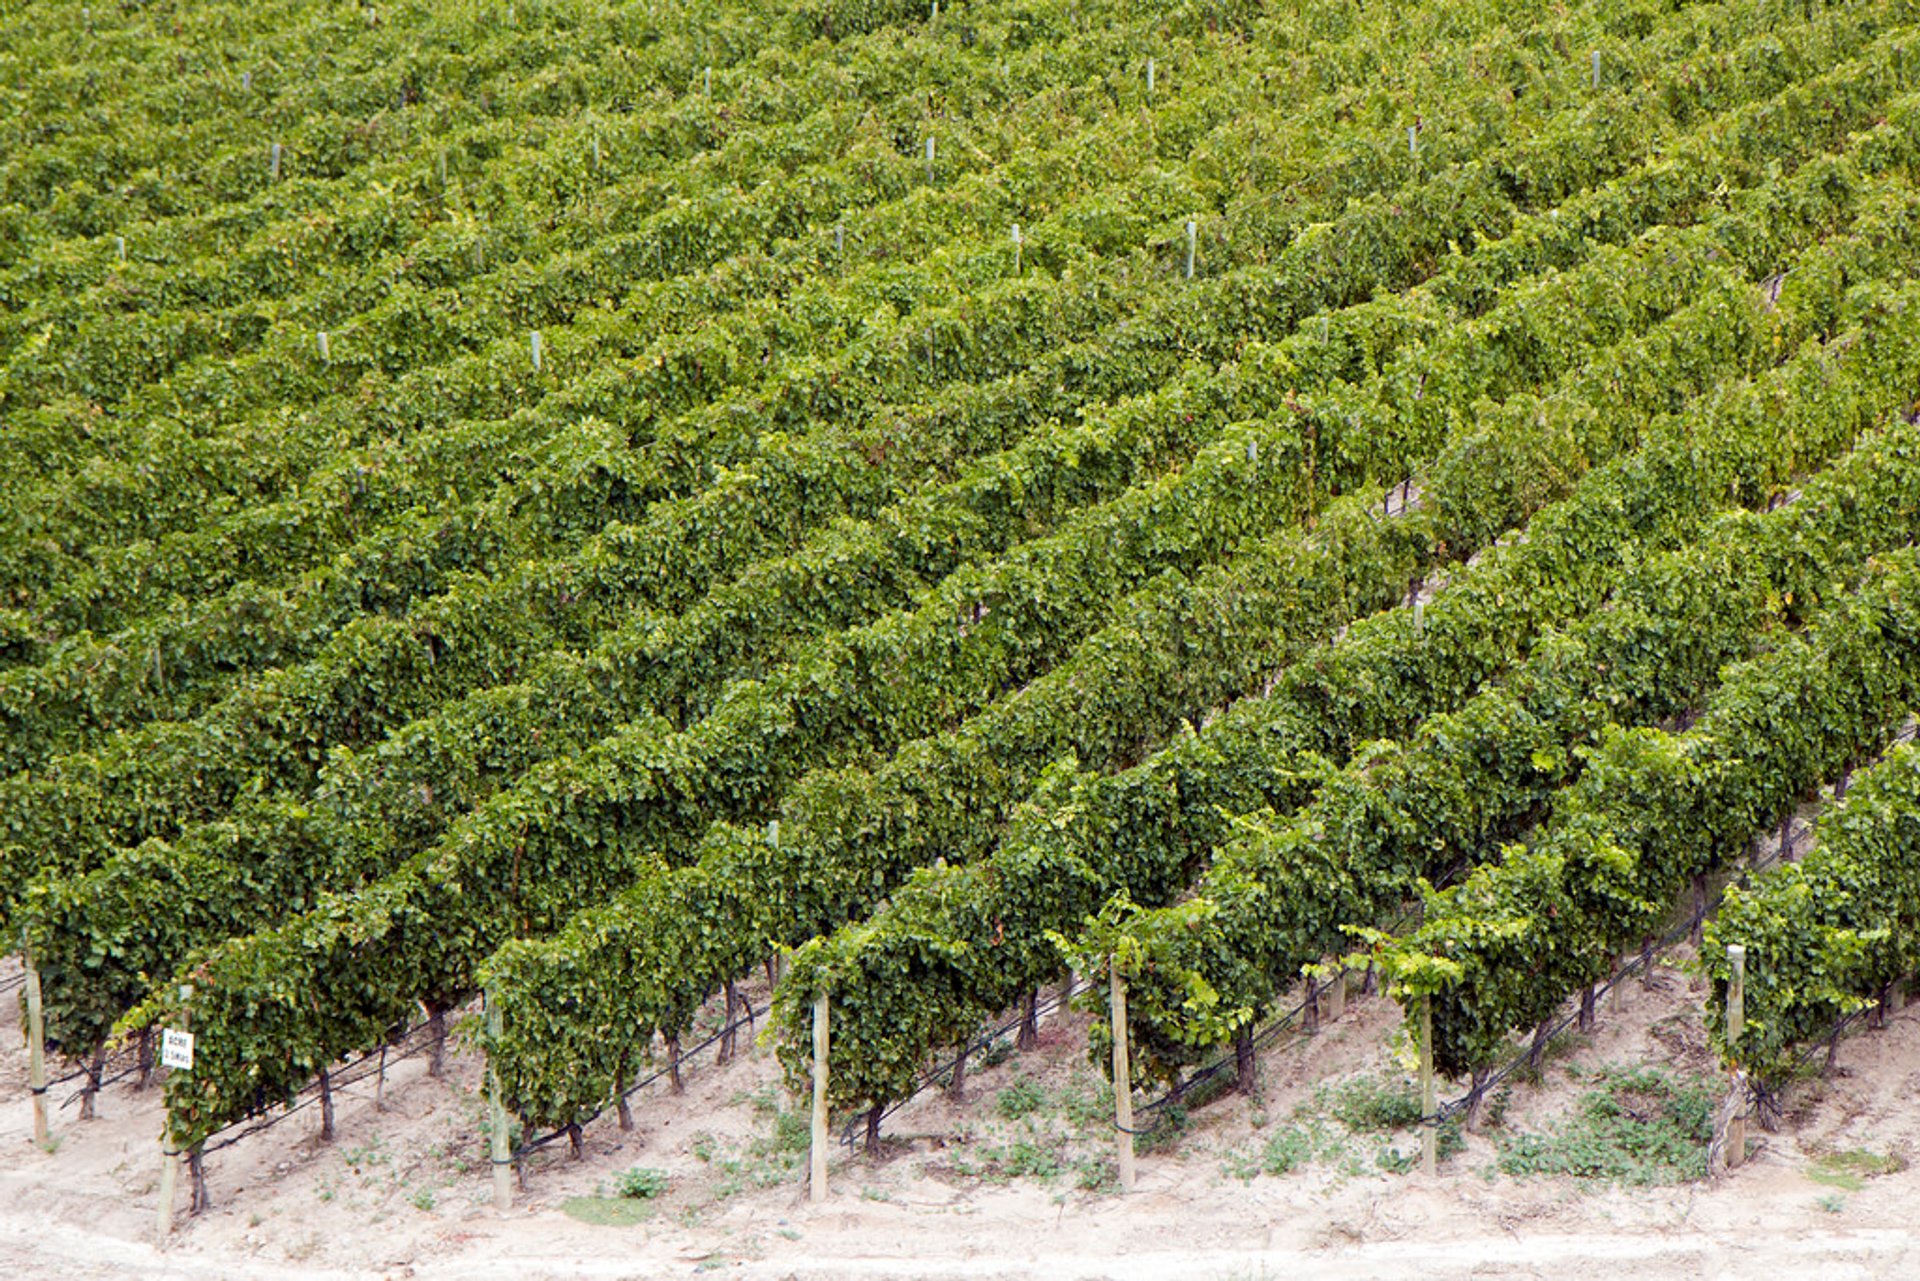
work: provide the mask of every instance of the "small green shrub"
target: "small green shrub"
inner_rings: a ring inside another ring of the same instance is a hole
[[[1345,1081],[1333,1090],[1327,1104],[1333,1116],[1354,1133],[1391,1133],[1417,1124],[1422,1116],[1417,1090],[1409,1083],[1388,1081],[1369,1077]]]
[[[1595,1075],[1597,1087],[1584,1095],[1574,1116],[1552,1133],[1517,1135],[1501,1144],[1499,1168],[1510,1175],[1557,1174],[1636,1185],[1668,1184],[1704,1176],[1715,1090],[1702,1080],[1677,1080],[1658,1070],[1608,1068]]]
[[[1115,1159],[1107,1156],[1088,1156],[1082,1158],[1073,1165],[1075,1186],[1083,1191],[1099,1193],[1115,1190],[1118,1186],[1118,1173]]]
[[[650,1168],[637,1167],[625,1171],[615,1179],[615,1190],[620,1197],[628,1199],[651,1199],[665,1192],[670,1181],[666,1171]]]
[[[1114,1117],[1114,1099],[1111,1084],[1096,1078],[1083,1081],[1078,1088],[1063,1090],[1060,1103],[1067,1119],[1077,1128],[1083,1130],[1105,1130]]]
[[[1060,1153],[1051,1146],[1030,1140],[1017,1140],[999,1152],[996,1163],[1007,1178],[1031,1178],[1044,1182],[1050,1182],[1057,1178],[1061,1171]]]
[[[1169,1104],[1156,1112],[1135,1116],[1134,1127],[1137,1132],[1136,1147],[1141,1154],[1150,1154],[1167,1150],[1173,1147],[1189,1128],[1190,1118],[1187,1109],[1179,1104]]]
[[[1030,1081],[1022,1080],[999,1092],[997,1099],[997,1107],[1001,1115],[1008,1120],[1016,1120],[1032,1114],[1041,1108],[1045,1101],[1042,1091]]]

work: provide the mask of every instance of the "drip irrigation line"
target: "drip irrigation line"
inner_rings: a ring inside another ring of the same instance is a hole
[[[997,1025],[965,1042],[954,1057],[924,1070],[908,1093],[882,1110],[879,1120],[884,1121],[926,1090],[943,1084],[965,1059],[975,1052],[986,1048],[1026,1023],[1028,1015],[1024,1011],[1013,1019]],[[1094,986],[1091,981],[1073,980],[1060,990],[1035,1001],[1033,1015],[1035,1019],[1059,1009],[1076,995]],[[856,1143],[856,1132],[865,1125],[869,1112],[860,1112],[842,1130],[841,1143],[852,1152]]]
[[[59,1086],[88,1075],[89,1069],[84,1066],[67,1073],[48,1082],[49,1088]]]
[[[1230,1065],[1237,1067],[1239,1054],[1236,1050],[1215,1060],[1159,1097],[1142,1105],[1135,1113],[1159,1112],[1177,1103],[1200,1085],[1210,1081]],[[1251,1044],[1255,1051],[1269,1047],[1285,1032],[1297,1024],[1303,1024],[1314,995],[1311,988],[1307,996],[1251,1036]],[[1464,859],[1457,862],[1443,874],[1437,884],[1444,886],[1455,880],[1469,865]],[[1410,923],[1416,913],[1410,909],[1399,913],[1389,924],[1388,929],[1396,933]]]
[[[1176,1105],[1199,1086],[1211,1081],[1232,1065],[1237,1070],[1239,1054],[1235,1051],[1214,1060],[1156,1098],[1135,1109],[1136,1116],[1149,1113],[1159,1118],[1149,1129],[1130,1131],[1136,1134],[1151,1133],[1173,1123],[1167,1116],[1167,1110]],[[1313,998],[1308,996],[1252,1035],[1252,1045],[1257,1050],[1273,1044],[1283,1032],[1304,1021],[1305,1014]]]
[[[271,1104],[209,1134],[200,1147],[202,1157],[221,1151],[251,1136],[271,1129],[321,1100],[325,1094],[336,1094],[384,1068],[381,1064],[402,1062],[430,1048],[437,1038],[418,1034],[434,1029],[433,1019],[428,1019],[408,1026],[387,1040],[381,1049],[369,1051],[349,1060],[338,1070],[325,1073],[325,1090],[319,1079],[296,1093],[295,1099],[276,1114],[268,1115]]]
[[[749,999],[742,995],[735,996],[746,1012],[743,1016],[725,1024],[693,1046],[682,1050],[676,1062],[654,1071],[620,1093],[618,1098],[624,1102],[664,1077],[670,1076],[677,1066],[682,1066],[690,1059],[704,1052],[741,1028],[757,1026],[757,1016]],[[524,1140],[512,1152],[506,1162],[513,1163],[571,1133],[575,1127],[583,1128],[605,1114],[606,1108],[602,1106],[569,1126],[562,1126],[538,1137]]]
[[[1840,1040],[1850,1026],[1871,1014],[1875,1006],[1869,1005],[1848,1012],[1837,1019],[1817,1038],[1810,1040],[1806,1046],[1793,1057],[1779,1087],[1775,1088],[1755,1077],[1749,1076],[1747,1082],[1750,1095],[1765,1108],[1777,1114],[1785,1110],[1781,1098],[1787,1086],[1817,1054],[1834,1054]]]
[[[1592,1005],[1597,1009],[1600,1001],[1622,982],[1648,969],[1653,961],[1690,936],[1718,909],[1728,887],[1748,885],[1753,877],[1772,868],[1794,844],[1794,835],[1790,825],[1783,845],[1765,858],[1750,858],[1741,865],[1736,878],[1716,894],[1707,894],[1682,923],[1672,928],[1656,942],[1634,954],[1604,982],[1592,988]],[[1464,1094],[1441,1105],[1433,1116],[1420,1118],[1420,1124],[1442,1124],[1473,1107],[1490,1092],[1503,1085],[1536,1060],[1536,1049],[1531,1045]],[[1579,1019],[1578,1011],[1542,1024],[1544,1034],[1536,1030],[1539,1054]]]
[[[95,1093],[120,1080],[137,1073],[140,1069],[137,1063],[111,1075],[103,1075],[97,1086],[88,1085],[70,1095],[58,1106],[63,1110],[84,1099],[91,1093]]]
[[[104,1074],[127,1058],[137,1056],[137,1045],[130,1045],[102,1059],[100,1068],[103,1078],[99,1084],[102,1088],[113,1081],[121,1079],[137,1068],[124,1070],[109,1077]],[[90,1064],[83,1064],[47,1083],[50,1089],[90,1076],[94,1070]]]

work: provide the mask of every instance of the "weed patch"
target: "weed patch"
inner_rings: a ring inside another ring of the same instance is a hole
[[[1597,1074],[1594,1088],[1583,1095],[1573,1116],[1548,1134],[1520,1134],[1502,1142],[1498,1163],[1502,1172],[1515,1176],[1554,1174],[1633,1185],[1671,1184],[1704,1176],[1715,1091],[1704,1080],[1676,1078],[1658,1070],[1608,1068]]]

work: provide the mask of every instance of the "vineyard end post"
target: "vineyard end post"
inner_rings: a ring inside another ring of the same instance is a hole
[[[1728,947],[1728,958],[1732,968],[1727,997],[1727,1042],[1732,1052],[1744,1028],[1744,999],[1746,955],[1744,946],[1735,944]],[[1738,1104],[1728,1126],[1727,1165],[1731,1169],[1742,1165],[1746,1157],[1747,1121],[1747,1106],[1744,1098]]]
[[[161,1141],[162,1163],[157,1225],[159,1239],[163,1241],[171,1235],[174,1226],[176,1193],[183,1156],[173,1144],[170,1124],[163,1119],[163,1132]],[[191,1031],[191,1015],[186,1003],[192,998],[193,986],[187,983],[179,988],[179,997],[182,1003],[181,1031]]]
[[[1323,990],[1324,1003],[1323,1020],[1330,1023],[1338,1020],[1343,1017],[1347,991],[1346,971],[1342,968],[1334,971]]]
[[[824,989],[815,995],[813,1010],[813,1025],[812,1106],[811,1111],[809,1201],[822,1204],[827,1198],[828,1107],[829,1035],[829,998]]]
[[[1122,1192],[1132,1192],[1136,1180],[1130,1065],[1129,1059],[1126,981],[1114,960],[1109,957],[1113,1082],[1115,1109],[1118,1174]]]
[[[490,1159],[492,1168],[493,1198],[496,1210],[504,1214],[512,1208],[512,1155],[509,1123],[497,1067],[490,1061],[488,1071],[491,1142]],[[504,1027],[503,1013],[496,999],[489,992],[485,999],[487,1028],[490,1039],[496,1043],[502,1038]]]
[[[1437,1151],[1438,1129],[1435,1118],[1437,1104],[1434,1069],[1432,1018],[1432,999],[1430,995],[1422,995],[1419,1002],[1419,1066],[1422,1125],[1422,1171],[1430,1177],[1437,1173]]]
[[[41,987],[37,968],[31,949],[23,944],[22,954],[25,967],[25,994],[28,1018],[29,1064],[29,1083],[32,1101],[34,1142],[44,1150],[50,1139],[47,1108],[47,1079],[45,1057],[45,1034]]]

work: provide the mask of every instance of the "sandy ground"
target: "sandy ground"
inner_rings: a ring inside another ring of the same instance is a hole
[[[1789,1123],[1726,1181],[1630,1190],[1560,1177],[1508,1177],[1494,1169],[1498,1134],[1551,1126],[1575,1106],[1596,1066],[1653,1062],[1675,1072],[1712,1070],[1698,1014],[1702,988],[1673,953],[1650,990],[1632,982],[1602,1006],[1596,1031],[1554,1047],[1539,1083],[1517,1085],[1490,1136],[1472,1136],[1436,1179],[1381,1172],[1377,1155],[1405,1138],[1345,1135],[1338,1151],[1281,1177],[1245,1172],[1280,1129],[1323,1113],[1330,1082],[1399,1079],[1397,1008],[1382,999],[1356,999],[1338,1024],[1267,1049],[1256,1098],[1229,1095],[1191,1113],[1190,1128],[1170,1147],[1142,1155],[1140,1187],[1127,1197],[1099,1185],[1112,1144],[1098,1113],[1100,1078],[1085,1056],[1084,1014],[1046,1022],[1040,1048],[970,1073],[964,1102],[929,1092],[890,1119],[884,1160],[837,1151],[829,1204],[808,1206],[799,1181],[804,1164],[769,1050],[757,1045],[723,1066],[704,1058],[688,1066],[684,1095],[659,1086],[636,1096],[632,1132],[607,1117],[587,1129],[584,1157],[570,1160],[564,1141],[537,1154],[510,1215],[491,1210],[476,1058],[456,1048],[441,1080],[417,1058],[392,1067],[381,1111],[366,1086],[339,1101],[339,1137],[323,1145],[312,1108],[207,1160],[213,1207],[156,1244],[158,1092],[110,1086],[89,1123],[70,1105],[56,1113],[54,1153],[32,1147],[22,1042],[8,1035],[0,1083],[0,1276],[16,1278],[672,1277],[1146,1278],[1632,1276],[1920,1277],[1920,1171],[1901,1170],[1840,1190],[1809,1177],[1817,1153],[1850,1149],[1920,1157],[1920,1005],[1842,1044],[1836,1071],[1791,1095]],[[645,1202],[610,1197],[615,1179],[636,1165],[666,1172],[666,1192]],[[595,1224],[608,1211],[641,1215],[638,1223]],[[0,1019],[17,1018],[15,992],[0,999]]]

